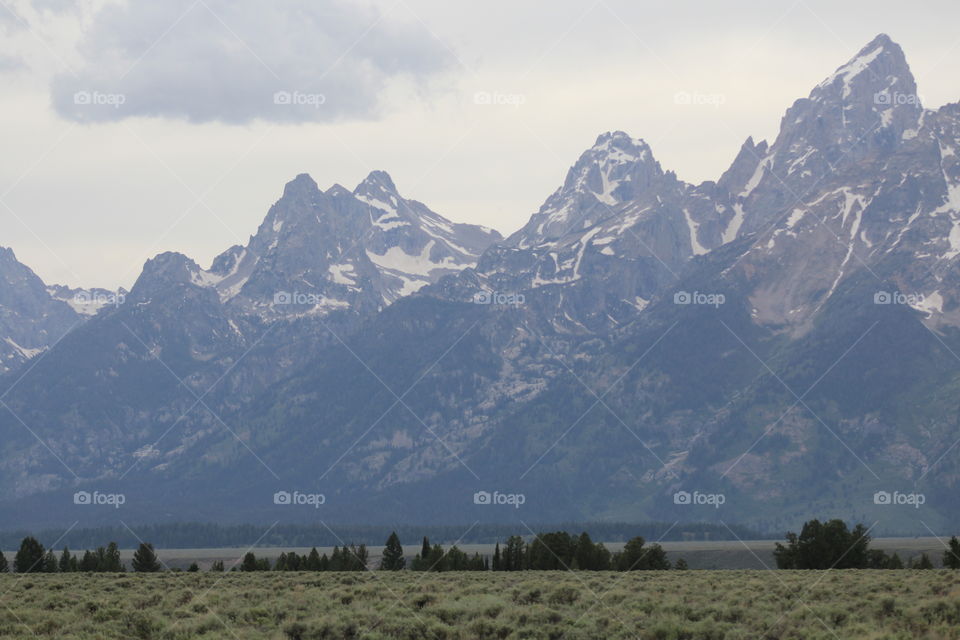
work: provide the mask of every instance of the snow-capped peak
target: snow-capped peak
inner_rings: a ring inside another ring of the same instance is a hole
[[[568,171],[563,185],[550,196],[526,226],[511,237],[509,242],[521,247],[528,247],[543,241],[555,239],[570,231],[586,228],[600,219],[611,214],[611,209],[625,202],[634,200],[654,185],[660,183],[666,175],[654,157],[649,146],[644,140],[632,138],[622,130],[601,134],[592,146],[583,152],[577,161]]]
[[[356,187],[353,194],[359,194],[372,191],[384,191],[395,194],[397,193],[397,189],[391,177],[387,172],[380,170],[375,170],[370,172],[366,178]]]
[[[879,106],[886,104],[919,107],[919,101],[916,96],[916,85],[902,48],[885,34],[880,34],[864,47],[846,63],[814,88],[810,95],[811,99],[823,101],[839,98],[844,101],[871,99]]]

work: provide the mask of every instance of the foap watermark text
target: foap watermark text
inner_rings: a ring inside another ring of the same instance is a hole
[[[890,492],[881,490],[874,493],[873,500],[874,504],[888,506],[911,506],[917,509],[926,502],[925,494],[919,493],[906,493],[898,491],[894,491]]]
[[[517,108],[526,103],[526,98],[524,94],[504,93],[497,91],[479,91],[474,94],[473,99],[474,103],[478,105],[499,105],[512,106]]]
[[[873,297],[874,304],[883,305],[899,305],[916,306],[921,304],[925,301],[923,294],[911,293],[906,294],[898,291],[889,292],[885,291],[876,291]]]
[[[73,494],[73,502],[75,505],[90,506],[111,506],[118,509],[126,502],[126,498],[124,494],[120,493],[106,493],[98,491],[89,492],[87,491],[78,491]]]
[[[284,91],[278,91],[273,94],[273,101],[275,105],[288,106],[309,106],[318,109],[326,102],[326,98],[324,94],[316,93],[306,93],[298,91]]]
[[[700,305],[713,306],[716,308],[725,303],[725,295],[721,293],[714,293],[678,291],[674,293],[674,304],[683,305]]]
[[[507,293],[492,291],[480,291],[475,294],[472,300],[474,304],[505,306],[519,306],[525,304],[525,298],[523,294],[519,293]]]
[[[487,491],[479,491],[473,494],[473,501],[475,505],[508,505],[518,509],[522,505],[526,502],[526,498],[524,494],[520,493],[502,493],[498,491],[489,492]]]
[[[673,501],[675,505],[706,506],[712,506],[717,509],[726,502],[726,498],[724,494],[720,493],[704,493],[696,490],[692,492],[684,491],[678,491],[673,494]]]
[[[320,493],[306,493],[295,490],[291,492],[285,491],[278,491],[273,494],[273,503],[276,505],[293,506],[311,506],[317,509],[326,502],[325,495]]]

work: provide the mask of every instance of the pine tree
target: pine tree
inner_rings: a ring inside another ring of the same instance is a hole
[[[247,572],[252,572],[258,570],[257,565],[257,560],[255,555],[251,552],[247,552],[244,556],[240,565],[240,571]]]
[[[187,570],[189,572],[199,572],[199,566],[196,562],[192,562],[189,566]]]
[[[687,562],[682,558],[678,558],[674,566],[674,570],[686,570],[689,568]]]
[[[315,546],[313,547],[306,559],[304,568],[308,571],[321,571],[321,558]]]
[[[429,543],[429,539],[424,535],[422,542],[420,557],[421,559],[426,560],[430,553],[431,548]]]
[[[960,540],[958,540],[956,536],[952,536],[948,544],[948,550],[944,552],[943,561],[944,567],[952,569],[960,569]]]
[[[132,563],[132,567],[135,572],[142,573],[159,572],[161,569],[161,564],[158,560],[153,547],[152,543],[141,543],[133,556]]]
[[[643,537],[637,536],[626,543],[623,552],[619,555],[616,569],[622,571],[645,570],[665,570],[671,568],[665,552],[660,545],[654,544],[645,548],[645,541]]]
[[[526,561],[526,546],[523,540],[520,536],[511,536],[508,540],[502,558],[502,566],[504,571],[521,571],[525,569]]]
[[[45,573],[54,573],[58,572],[58,561],[52,549],[47,551],[44,557],[42,571]]]
[[[596,547],[593,543],[588,533],[583,532],[576,541],[574,557],[575,568],[582,570],[597,570],[597,556]]]
[[[73,559],[69,551],[68,547],[65,546],[61,554],[59,562],[59,571],[63,573],[70,572],[73,570],[74,563],[72,561]]]
[[[888,569],[895,570],[903,569],[903,565],[902,561],[897,553],[894,553],[888,560],[886,568]]]
[[[369,559],[368,551],[365,544],[362,544],[355,548],[351,545],[350,557],[352,558],[351,570],[358,571],[366,571],[368,567]]]
[[[922,553],[920,559],[916,564],[914,568],[921,570],[928,570],[934,568],[932,563],[927,553]]]
[[[224,572],[224,564],[222,560],[217,560],[212,563],[209,572]]]
[[[8,562],[1,550],[0,552],[0,573],[7,573],[9,569]]]
[[[397,532],[392,532],[387,541],[380,564],[380,570],[397,571],[405,568],[405,559],[403,555],[403,550]]]
[[[44,546],[31,536],[24,538],[14,560],[14,570],[18,573],[42,572],[43,568],[43,562],[45,554]]]
[[[93,572],[98,571],[98,560],[96,555],[89,550],[86,550],[80,562],[79,569],[83,572]]]
[[[496,543],[496,544],[492,562],[492,571],[501,571],[501,556],[499,542]]]
[[[125,568],[120,558],[120,553],[116,542],[110,542],[104,551],[102,547],[98,549],[98,553],[100,562],[99,571],[112,573],[123,572]]]

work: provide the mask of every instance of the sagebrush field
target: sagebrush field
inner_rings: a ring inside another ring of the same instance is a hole
[[[463,573],[212,573],[0,575],[0,638],[126,639],[167,639],[210,638],[311,640],[325,638],[471,639],[475,638],[602,639],[869,639],[960,638],[960,572],[950,571],[691,571],[612,573],[575,572]]]

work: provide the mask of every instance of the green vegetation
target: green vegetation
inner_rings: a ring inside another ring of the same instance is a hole
[[[152,544],[148,543],[140,543],[140,544],[132,559],[132,566],[135,572],[144,573],[157,572],[162,569],[162,565],[158,560]]]
[[[0,575],[4,612],[0,617],[0,638],[125,639],[187,640],[192,638],[283,639],[355,638],[359,640],[430,638],[452,640],[482,638],[592,640],[641,639],[740,640],[760,638],[810,640],[960,638],[960,573],[952,571],[848,571],[715,571],[418,573],[409,571],[349,573],[265,572],[259,573],[196,573],[56,574]]]

